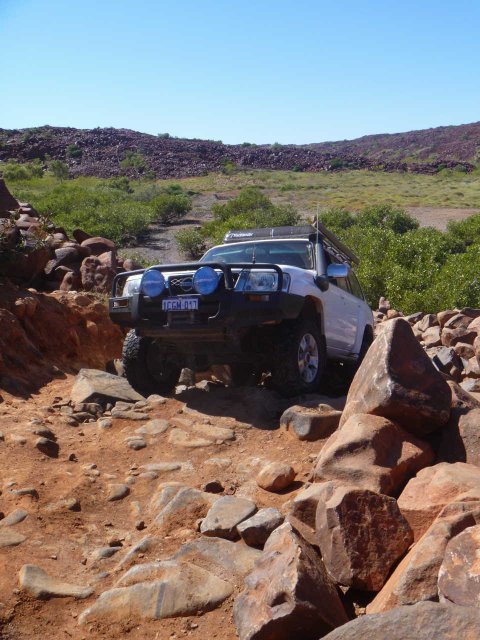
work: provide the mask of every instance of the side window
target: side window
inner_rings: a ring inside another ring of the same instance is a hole
[[[342,289],[348,293],[351,293],[347,278],[337,278],[335,281],[336,286],[337,286]]]
[[[359,298],[364,301],[364,297],[363,292],[356,276],[354,272],[351,270],[348,278],[352,294],[358,298]]]

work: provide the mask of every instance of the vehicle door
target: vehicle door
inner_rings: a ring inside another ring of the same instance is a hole
[[[332,304],[332,312],[328,314],[330,316],[329,325],[326,332],[331,334],[332,342],[332,347],[339,351],[339,355],[348,354],[353,350],[357,334],[358,320],[360,312],[360,300],[353,295],[347,278],[330,279],[329,296],[329,305]]]

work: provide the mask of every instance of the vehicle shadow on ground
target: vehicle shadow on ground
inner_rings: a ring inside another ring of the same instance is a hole
[[[264,430],[273,430],[279,428],[281,416],[285,410],[296,404],[325,403],[330,404],[329,399],[336,409],[344,406],[342,400],[348,390],[344,380],[340,383],[335,377],[330,377],[328,384],[321,384],[317,394],[309,394],[287,398],[283,397],[273,390],[264,385],[239,387],[227,386],[221,383],[208,385],[208,391],[195,387],[191,387],[175,395],[176,399],[185,403],[188,408],[212,416],[234,418],[237,422],[249,424],[256,428]]]

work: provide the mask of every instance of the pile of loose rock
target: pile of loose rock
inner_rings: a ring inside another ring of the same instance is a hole
[[[28,203],[20,203],[11,196],[3,180],[0,178],[0,253],[14,252],[14,260],[0,260],[0,274],[7,277],[16,283],[32,285],[47,291],[61,290],[63,291],[80,290],[109,293],[115,274],[136,268],[131,259],[123,260],[119,258],[115,245],[111,240],[100,237],[94,237],[79,229],[73,231],[73,238],[69,238],[63,228],[57,228],[52,223],[46,224],[37,211]],[[26,249],[20,251],[20,246]]]
[[[412,327],[414,334],[433,362],[437,369],[459,383],[462,388],[470,392],[480,392],[480,309],[463,308],[442,311],[436,314],[418,312],[404,317]],[[378,311],[374,313],[377,324],[377,331],[381,328],[383,322],[390,319],[404,316],[398,311],[390,308],[390,303],[381,297]]]

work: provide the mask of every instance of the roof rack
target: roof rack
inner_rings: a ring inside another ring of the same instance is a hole
[[[236,242],[244,242],[253,240],[268,239],[306,238],[312,241],[316,241],[317,235],[321,238],[326,251],[341,262],[346,262],[350,264],[359,264],[359,258],[330,231],[321,223],[316,223],[316,225],[292,226],[275,227],[240,230],[231,230],[226,233],[223,239],[224,244]]]

